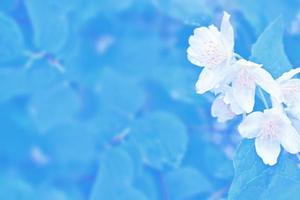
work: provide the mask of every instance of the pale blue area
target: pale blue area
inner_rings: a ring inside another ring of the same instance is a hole
[[[299,4],[296,0],[281,1],[262,0],[254,3],[250,0],[223,1],[143,0],[1,0],[0,7],[0,200],[179,200],[230,199],[234,200],[253,199],[253,195],[257,195],[257,199],[299,199],[300,178],[297,158],[282,152],[278,166],[271,168],[264,165],[256,154],[252,141],[245,141],[238,147],[241,140],[236,130],[241,116],[225,124],[219,124],[210,114],[212,94],[196,95],[194,87],[201,69],[189,63],[186,57],[188,39],[195,27],[213,24],[219,26],[224,10],[232,15],[231,21],[235,31],[235,50],[240,55],[262,64],[276,77],[293,66],[300,65],[300,19],[297,15]],[[262,103],[258,98],[256,108],[262,109]]]

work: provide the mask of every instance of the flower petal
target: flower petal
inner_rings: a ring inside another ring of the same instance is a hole
[[[287,126],[282,127],[281,131],[282,132],[278,133],[278,138],[281,144],[286,151],[290,153],[295,154],[300,152],[300,136],[296,129],[290,124],[285,125]]]
[[[296,106],[290,106],[287,108],[286,109],[287,112],[293,117],[297,119],[300,119],[300,106],[298,105]]]
[[[232,85],[233,95],[240,107],[247,113],[253,112],[252,111],[254,106],[255,98],[255,83],[253,79],[249,73],[245,70],[241,69],[237,74],[235,78],[232,82]]]
[[[226,77],[232,73],[233,73],[235,69],[233,65],[229,65],[225,64],[227,63],[226,61],[213,68],[210,68],[204,67],[199,76],[199,78],[196,84],[196,90],[198,94],[202,94],[208,91],[216,88],[219,87],[222,82],[225,81]]]
[[[225,122],[231,119],[236,115],[230,110],[229,105],[225,104],[225,103],[222,96],[219,97],[217,97],[214,101],[211,108],[211,113],[213,117],[217,117],[219,122]]]
[[[217,85],[219,81],[219,77],[217,77],[217,76],[213,70],[207,68],[203,68],[199,76],[199,78],[196,84],[196,90],[198,94],[202,94],[212,89]]]
[[[261,124],[263,120],[263,113],[261,112],[254,112],[246,116],[246,117],[239,126],[238,129],[238,130],[242,137],[252,139],[250,138],[254,138],[258,136],[261,128]]]
[[[226,12],[224,12],[224,13],[221,25],[221,34],[224,39],[225,39],[226,45],[228,47],[228,51],[233,51],[234,43],[234,33],[233,28],[230,22],[230,15]]]
[[[292,78],[296,75],[300,73],[300,67],[298,68],[292,69],[289,71],[282,74],[277,80],[277,82],[281,83],[282,82],[286,81]]]
[[[232,93],[232,89],[233,88],[229,87],[223,92],[225,93],[224,100],[225,103],[230,105],[230,110],[237,115],[244,113],[243,109],[241,108],[240,107],[237,102]]]
[[[280,153],[280,144],[277,140],[264,137],[259,137],[255,139],[255,143],[256,151],[259,157],[261,157],[264,163],[270,165],[275,165],[277,162],[278,157]]]
[[[205,62],[203,62],[203,60],[199,54],[197,54],[197,52],[190,47],[187,50],[187,57],[189,61],[193,64],[198,66],[201,67],[205,66]]]
[[[260,67],[256,67],[252,69],[253,77],[255,78],[255,82],[263,89],[267,92],[274,98],[279,102],[282,102],[282,97],[283,99],[279,85],[273,78],[270,73],[267,72],[267,71]]]
[[[292,80],[288,80],[281,84],[280,86],[283,96],[283,100],[285,104],[289,107],[291,106],[295,106],[297,107],[299,106],[300,96],[300,79],[290,79]]]

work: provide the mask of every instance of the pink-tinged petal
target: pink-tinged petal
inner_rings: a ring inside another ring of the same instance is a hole
[[[223,62],[231,56],[231,55],[227,53],[226,47],[224,45],[222,41],[220,32],[219,32],[215,26],[212,25],[207,28],[205,27],[201,27],[194,30],[194,35],[190,36],[189,41],[189,47],[187,50],[188,58],[192,63],[197,65],[199,66],[203,66],[212,68],[217,66]]]
[[[228,51],[231,51],[232,53],[234,46],[234,33],[233,28],[230,22],[230,15],[226,12],[224,12],[224,13],[221,25],[221,34],[224,39],[225,40]]]
[[[242,137],[251,139],[259,136],[261,128],[261,123],[263,122],[264,118],[263,113],[261,112],[254,112],[246,116],[246,117],[238,127],[238,130],[240,134]]]
[[[286,126],[282,127],[281,128],[279,133],[278,134],[278,138],[281,144],[286,151],[290,153],[295,154],[300,152],[300,136],[296,129],[290,124],[286,124]]]
[[[282,102],[283,99],[281,91],[279,85],[273,78],[269,72],[260,67],[254,67],[252,71],[253,75],[254,79],[255,77],[255,82],[264,90],[272,96],[272,98],[275,98],[277,102]]]
[[[252,76],[248,72],[247,70],[241,69],[237,74],[235,78],[232,82],[232,90],[234,98],[236,99],[239,106],[247,113],[253,112],[252,111],[254,106],[255,98],[255,88],[256,86]]]
[[[229,105],[225,104],[224,100],[223,102],[223,97],[217,97],[214,101],[211,108],[211,113],[213,117],[217,117],[219,122],[225,122],[233,118],[234,118],[235,114],[230,110]]]
[[[255,139],[255,143],[256,151],[259,157],[261,157],[264,163],[272,166],[273,164],[274,166],[277,162],[277,160],[281,150],[280,145],[280,143],[275,139],[273,139],[265,137],[259,137]]]

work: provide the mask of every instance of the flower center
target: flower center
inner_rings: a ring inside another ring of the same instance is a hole
[[[277,134],[279,127],[278,123],[274,122],[276,121],[267,121],[263,126],[262,131],[261,129],[262,137],[263,137],[267,139],[273,139],[277,137]]]
[[[211,40],[207,41],[204,41],[203,43],[204,51],[203,51],[201,56],[206,59],[208,66],[206,67],[210,67],[210,68],[218,65],[222,63],[226,58],[226,54],[224,50],[224,47],[219,43],[215,41]]]

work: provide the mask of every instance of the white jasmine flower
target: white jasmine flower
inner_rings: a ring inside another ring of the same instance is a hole
[[[213,25],[206,27],[202,27],[194,29],[194,35],[190,36],[189,41],[190,46],[187,50],[187,56],[190,62],[196,65],[204,68],[201,73],[198,81],[196,85],[197,92],[201,94],[206,92],[210,90],[219,84],[225,77],[228,72],[229,64],[233,58],[234,36],[233,29],[229,21],[230,17],[229,13],[224,12],[224,14],[221,25],[221,29],[220,31]]]
[[[220,122],[225,122],[235,117],[236,114],[231,110],[230,105],[225,103],[224,100],[224,96],[219,95],[214,101],[211,108],[211,113],[213,117],[217,117],[219,123]]]
[[[300,79],[293,79],[293,78],[296,74],[300,73],[300,68],[296,68],[298,69],[293,69],[288,72],[284,73],[282,76],[277,79],[277,81],[280,85],[280,87],[283,97],[283,101],[286,106],[287,106],[287,110],[290,114],[299,119],[300,119],[300,103],[299,105],[300,99]]]
[[[244,120],[238,127],[239,133],[245,138],[255,138],[255,146],[257,154],[261,157],[264,163],[270,165],[275,165],[281,150],[280,144],[287,152],[294,154],[300,152],[300,136],[295,128],[293,127],[291,122],[282,109],[278,108],[271,108],[273,109],[268,109],[263,112],[254,112],[248,115]]]
[[[244,113],[244,112],[239,106],[233,96],[231,87],[227,85],[224,85],[221,87],[213,90],[218,96],[214,101],[212,105],[211,112],[211,113],[213,117],[217,117],[219,122],[225,122],[233,118],[237,115]]]
[[[281,102],[281,92],[278,84],[268,72],[262,68],[262,65],[249,61],[241,59],[236,62],[233,70],[230,75],[229,80],[231,82],[232,92],[233,97],[235,98],[237,103],[244,111],[244,112],[249,113],[253,111],[254,104],[255,100],[255,95],[256,85],[258,85],[268,93],[274,98],[280,102]]]

